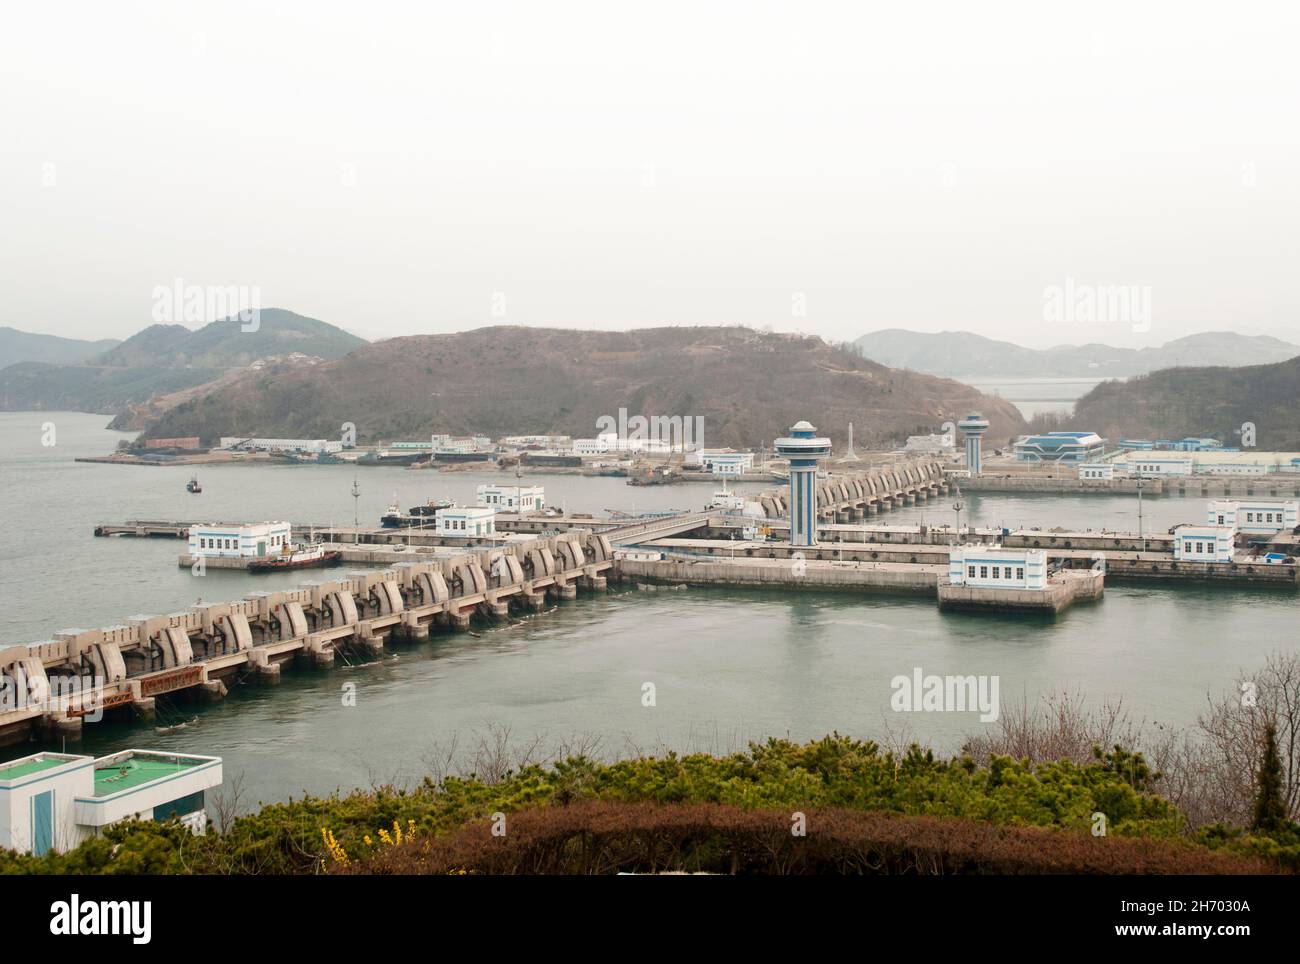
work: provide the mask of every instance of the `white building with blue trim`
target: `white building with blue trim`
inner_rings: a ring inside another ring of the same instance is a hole
[[[1006,548],[999,546],[967,545],[953,548],[949,555],[949,585],[976,588],[1045,590],[1047,586],[1047,553],[1041,549]]]
[[[497,509],[490,506],[453,506],[439,511],[436,516],[435,532],[439,535],[472,538],[490,537],[495,535],[495,516]]]
[[[1252,534],[1269,535],[1285,530],[1293,530],[1300,521],[1300,501],[1292,500],[1216,500],[1207,503],[1207,524],[1232,527],[1239,531]]]
[[[1188,476],[1193,474],[1194,463],[1192,457],[1154,454],[1142,452],[1130,454],[1128,463],[1130,475],[1143,477]]]
[[[701,449],[696,451],[696,462],[706,471],[718,476],[738,476],[753,471],[754,457],[753,452],[741,452],[730,449]]]
[[[476,487],[477,500],[480,505],[489,506],[499,511],[510,512],[541,512],[545,507],[544,486],[510,485],[498,485],[486,484]]]
[[[0,847],[35,854],[68,850],[97,835],[107,825],[130,819],[165,821],[176,817],[194,833],[203,833],[207,825],[205,793],[223,783],[221,758],[169,752],[131,749],[97,759],[91,756],[43,752],[0,764]]]
[[[1014,453],[1018,461],[1035,462],[1054,462],[1075,463],[1091,461],[1104,454],[1106,440],[1095,432],[1050,432],[1041,434],[1024,436],[1014,443]]]
[[[188,548],[190,557],[215,557],[254,558],[279,555],[285,547],[292,543],[291,523],[283,521],[241,525],[203,524],[190,526]]]
[[[1236,527],[1232,525],[1193,525],[1185,525],[1174,527],[1174,558],[1178,561],[1221,563],[1231,563],[1233,556]]]
[[[1078,479],[1084,483],[1097,482],[1109,482],[1116,478],[1116,468],[1113,464],[1105,462],[1086,462],[1078,464]]]

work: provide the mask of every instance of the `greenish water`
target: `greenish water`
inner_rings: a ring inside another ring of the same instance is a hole
[[[836,730],[867,738],[903,731],[948,751],[984,726],[976,713],[903,713],[890,710],[891,679],[921,666],[926,674],[998,675],[1003,706],[1067,687],[1095,701],[1122,699],[1137,717],[1178,727],[1192,722],[1207,697],[1231,690],[1238,669],[1258,666],[1269,651],[1296,648],[1297,595],[1285,592],[1113,584],[1100,603],[1076,607],[1056,619],[941,613],[931,601],[900,597],[715,590],[649,594],[617,590],[470,635],[439,635],[364,665],[286,674],[278,687],[234,686],[229,699],[210,708],[164,700],[158,724],[183,723],[174,730],[139,724],[89,724],[81,750],[97,754],[134,746],[222,756],[228,782],[242,775],[246,804],[387,781],[416,782],[455,740],[463,759],[489,730],[508,731],[514,744],[595,741],[603,756],[665,747],[724,751],[770,735],[808,739]],[[144,518],[351,519],[351,470],[345,467],[228,467],[200,471],[206,491],[198,497],[183,492],[190,470],[76,464],[73,456],[106,453],[117,441],[99,416],[0,413],[0,492],[5,493],[7,550],[0,561],[6,604],[0,612],[0,643],[42,640],[61,627],[109,625],[139,612],[162,612],[306,580],[301,572],[259,577],[215,569],[199,580],[177,566],[178,540],[94,539],[94,522]],[[969,496],[968,517],[976,523],[1136,529],[1136,505],[1131,499],[1094,496],[1063,498]],[[578,511],[703,505],[709,485],[635,489],[618,480],[538,475],[550,501]],[[360,469],[362,519],[376,520],[396,491],[403,506],[444,494],[467,500],[485,476]],[[1202,516],[1203,501],[1163,498],[1146,500],[1147,523],[1154,529]],[[880,521],[949,521],[951,509],[930,505],[889,514]],[[56,423],[58,445],[39,444],[44,421]],[[642,705],[645,683],[655,684],[655,706]],[[3,756],[9,760],[37,747],[10,747]],[[355,706],[345,705],[345,684],[355,684]]]

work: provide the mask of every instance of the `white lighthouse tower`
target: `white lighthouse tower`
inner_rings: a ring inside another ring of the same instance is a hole
[[[971,412],[957,424],[965,436],[966,465],[972,477],[979,477],[982,472],[982,437],[989,427],[989,422],[977,412]]]
[[[831,455],[831,444],[828,438],[816,436],[816,428],[806,421],[801,421],[791,427],[789,437],[776,439],[774,445],[777,454],[789,461],[789,494],[790,540],[794,547],[808,547],[816,544],[817,509],[817,473],[819,464]]]

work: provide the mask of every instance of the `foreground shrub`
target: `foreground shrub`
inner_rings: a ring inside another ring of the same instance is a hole
[[[538,808],[507,816],[504,835],[494,835],[497,820],[476,821],[437,839],[409,841],[336,869],[340,872],[370,874],[608,874],[623,872],[699,871],[734,874],[924,874],[1259,874],[1273,871],[1265,860],[1209,851],[1180,840],[1093,837],[1087,834],[1033,827],[1003,826],[965,819],[892,815],[833,808],[807,810],[805,836],[792,834],[792,812],[772,809],[753,810],[725,804],[668,804],[589,801],[566,806]]]

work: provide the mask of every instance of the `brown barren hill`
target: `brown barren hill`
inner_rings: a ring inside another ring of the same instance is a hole
[[[339,359],[304,369],[273,365],[176,405],[148,429],[151,436],[201,435],[207,443],[222,435],[337,437],[344,422],[353,422],[362,443],[424,437],[433,432],[501,434],[556,432],[584,438],[595,435],[602,415],[617,419],[620,408],[632,415],[702,417],[707,446],[751,446],[784,434],[792,423],[807,418],[838,445],[845,443],[850,420],[858,447],[897,444],[909,434],[938,431],[942,423],[978,408],[993,424],[989,435],[995,446],[1027,428],[1015,406],[952,380],[886,367],[817,337],[761,332],[741,327],[669,327],[616,332],[492,326],[462,333],[398,338],[364,346]]]

